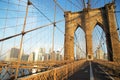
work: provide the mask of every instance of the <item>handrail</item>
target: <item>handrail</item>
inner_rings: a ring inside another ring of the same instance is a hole
[[[94,60],[94,62],[96,62],[100,64],[100,65],[104,65],[103,66],[115,71],[115,72],[118,76],[120,73],[120,64],[118,64],[118,63],[113,61],[112,63],[112,61],[102,60]]]
[[[17,79],[19,80],[38,80],[36,79],[43,80],[62,80],[66,79],[72,75],[73,74],[80,69],[80,67],[84,64],[86,60],[81,60],[79,61],[75,61],[67,64],[60,67],[55,68],[47,71],[35,74],[32,74],[32,75],[20,78]]]

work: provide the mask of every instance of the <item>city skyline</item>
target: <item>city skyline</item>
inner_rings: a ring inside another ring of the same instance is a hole
[[[39,48],[39,49],[32,52],[28,54],[26,54],[25,55],[24,50],[23,48],[22,53],[21,60],[24,61],[36,62],[37,61],[46,61],[57,60],[55,61],[59,60],[62,60],[64,55],[59,52],[61,51],[57,51],[53,53],[52,51],[51,53],[51,48],[48,53],[47,51],[46,53],[45,48]],[[12,48],[11,49],[7,56],[4,56],[6,57],[2,60],[7,61],[16,61],[18,58],[19,52],[20,54],[20,49],[18,48],[14,48],[16,47]]]
[[[58,80],[120,80],[120,4],[120,0],[0,0],[0,80]]]
[[[7,1],[1,0],[0,5],[2,9],[0,12],[4,14],[0,14],[0,29],[1,33],[0,35],[0,39],[16,34],[21,32],[24,23],[24,19],[26,11],[27,0],[23,1],[24,0],[13,0]],[[36,49],[40,47],[44,47],[49,50],[45,50],[48,51],[49,51],[50,48],[52,48],[52,41],[53,25],[50,25],[50,26],[43,28],[40,29],[35,32],[34,31],[24,36],[23,46],[24,50],[25,53],[27,54],[34,51]],[[28,9],[28,13],[25,31],[30,30],[43,25],[51,23],[35,8],[31,4]],[[47,3],[46,1],[30,0],[33,4],[47,16],[54,22],[54,11],[51,10],[54,10],[55,3],[51,0],[49,0]],[[63,22],[57,23],[56,24],[54,39],[54,51],[61,50],[64,46],[64,41],[65,25],[64,21]],[[10,48],[15,47],[19,48],[21,36],[18,36],[18,37],[7,40],[9,41],[4,41],[0,43],[0,55],[2,56],[7,55],[6,52],[7,54],[10,50]],[[67,1],[59,0],[56,1],[62,6],[62,8],[66,11],[71,11],[73,12],[78,11],[82,11],[83,7],[81,7],[82,5],[76,1],[74,3],[80,7],[81,8],[76,8],[74,5]],[[101,0],[99,4],[97,1],[96,1],[91,0],[91,8],[96,8],[103,7],[106,2],[106,4],[112,2],[112,0]],[[56,16],[56,21],[60,20],[64,20],[64,13],[58,6],[56,8],[56,12],[60,11],[59,12]],[[84,45],[86,45],[85,41],[81,40],[80,42],[82,47],[83,47],[84,51],[86,50]],[[118,6],[119,1],[117,0],[116,1],[116,11],[118,10],[120,6]],[[99,43],[99,39],[95,38],[93,42],[97,41],[95,42]],[[120,17],[118,13],[116,13],[117,17],[118,21]],[[99,45],[97,44],[94,46],[92,46],[96,49],[96,45]],[[80,35],[83,35],[85,33],[80,33]],[[87,0],[85,0],[86,4],[87,6]],[[64,48],[62,52],[63,54],[64,52]],[[51,8],[50,8],[47,6],[51,6]],[[97,3],[98,4],[95,4],[95,2]],[[92,44],[94,45],[96,43]],[[10,4],[12,3],[13,5]],[[61,31],[58,30],[60,29]],[[97,31],[96,31],[95,32],[99,32]],[[94,49],[93,52],[95,51]],[[95,33],[93,34],[95,35]],[[10,3],[7,3],[8,2]],[[67,4],[69,5],[66,5]],[[99,33],[96,33],[97,34]],[[105,51],[106,53],[106,50]]]

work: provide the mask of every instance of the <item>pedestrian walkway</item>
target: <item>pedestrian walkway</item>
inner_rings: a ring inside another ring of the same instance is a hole
[[[109,73],[109,71],[103,66],[97,63],[93,62],[91,62],[87,61],[80,69],[80,70],[70,77],[69,78],[68,80],[120,80],[120,77],[116,77],[115,74],[111,73]]]

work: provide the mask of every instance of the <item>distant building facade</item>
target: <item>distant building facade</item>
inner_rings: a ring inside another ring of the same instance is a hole
[[[96,58],[99,59],[104,59],[104,52],[100,49],[99,48],[96,52]]]
[[[18,59],[18,57],[20,53],[20,49],[16,48],[11,48],[10,52],[6,57],[5,61],[17,61]],[[23,50],[22,53],[21,60],[24,61],[28,61],[28,59],[29,55],[23,53],[25,52]]]
[[[20,53],[20,49],[16,48],[11,48],[10,53],[7,55],[5,60],[8,61],[16,61],[18,58],[18,54]]]

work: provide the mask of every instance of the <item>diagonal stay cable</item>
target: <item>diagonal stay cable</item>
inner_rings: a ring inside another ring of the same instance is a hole
[[[52,22],[43,12],[32,3],[33,7],[39,11],[49,22]]]
[[[34,31],[38,29],[52,25],[56,24],[54,23],[59,23],[63,21],[65,21],[63,20],[65,19],[54,22],[51,22],[51,20],[46,16],[48,18],[51,23],[38,27],[24,32],[24,34]],[[10,39],[14,37],[16,37],[22,35],[22,33],[20,33],[7,37],[0,39],[0,42],[3,41]],[[74,20],[80,17],[81,16],[78,16],[70,20],[66,21],[66,23]],[[63,30],[62,32],[56,25],[56,27],[60,32],[64,34]],[[99,11],[97,15],[101,13]],[[95,14],[94,16],[90,16],[92,17],[96,16]]]
[[[79,9],[81,8],[70,0],[66,0],[77,8]]]
[[[51,22],[53,23],[48,24],[38,27],[35,28],[24,32],[24,34],[37,30],[41,28],[47,27],[54,24],[54,22]],[[22,32],[8,37],[6,37],[2,39],[0,39],[0,42],[3,41],[10,39],[14,37],[16,37],[22,35],[23,33]],[[63,21],[65,20],[60,20],[55,23],[58,23]]]
[[[78,46],[76,43],[76,45],[83,53],[85,53],[80,46],[80,44],[77,37],[76,32],[75,35],[76,42],[78,42]]]
[[[55,25],[58,30],[62,33],[64,34],[64,32],[59,29],[56,24],[56,22],[52,22],[52,20],[46,16],[43,12],[32,3],[33,7],[35,7],[46,19],[50,22],[54,24],[52,25]],[[56,1],[54,0],[55,3],[58,3]],[[57,5],[59,4],[55,4]]]
[[[58,23],[63,21],[65,20],[60,20],[56,22],[50,22],[52,23],[48,24],[35,28],[24,32],[24,34],[25,34],[32,31],[45,27],[52,25],[56,23]],[[14,35],[1,39],[0,38],[0,42],[3,41],[10,39],[14,37],[16,37],[22,35],[22,33],[19,33]],[[66,23],[74,20],[80,17],[79,15],[78,17],[76,17],[70,20],[66,21]],[[60,32],[65,33],[61,31],[60,30],[56,25],[56,27]],[[91,17],[97,16],[95,15]],[[97,15],[100,14],[99,12]],[[46,17],[47,17],[47,16],[46,15]],[[51,21],[51,20],[50,19],[50,21]]]
[[[53,0],[58,7],[64,12],[65,12],[65,11],[56,0]]]
[[[83,6],[81,2],[82,1],[77,0],[76,1],[80,6],[80,8],[83,8]]]

